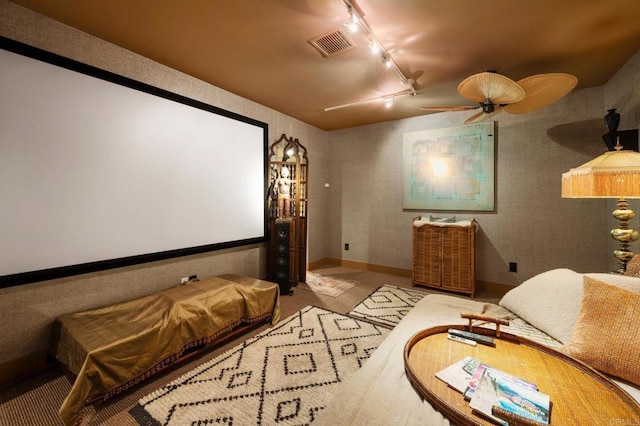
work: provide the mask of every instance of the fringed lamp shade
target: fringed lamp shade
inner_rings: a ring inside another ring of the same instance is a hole
[[[572,169],[562,175],[562,198],[640,198],[640,153],[633,151],[621,150],[608,152],[592,160],[577,168]]]
[[[623,274],[626,270],[626,264],[635,255],[629,248],[629,243],[639,239],[639,233],[628,227],[628,221],[635,217],[635,213],[628,207],[627,198],[640,198],[640,153],[633,151],[621,150],[622,146],[618,143],[615,151],[608,152],[562,175],[562,198],[618,198],[617,207],[613,213],[614,217],[620,221],[620,226],[611,231],[611,236],[620,243],[620,248],[614,251],[614,255],[620,262],[618,272]]]

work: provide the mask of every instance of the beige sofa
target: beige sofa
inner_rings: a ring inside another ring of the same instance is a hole
[[[316,425],[448,425],[449,421],[418,395],[405,374],[403,353],[405,345],[412,335],[426,328],[446,324],[467,324],[460,316],[461,311],[511,319],[510,326],[501,329],[507,332],[522,336],[562,351],[569,350],[573,357],[589,359],[589,364],[606,373],[614,383],[640,403],[640,337],[638,322],[640,311],[640,278],[610,274],[584,274],[565,269],[556,269],[535,276],[507,293],[498,305],[445,295],[433,294],[424,297],[399,323],[366,363],[343,385],[317,419]],[[593,352],[599,350],[603,359],[593,358]],[[594,307],[601,312],[593,313]],[[600,337],[594,339],[594,333]]]

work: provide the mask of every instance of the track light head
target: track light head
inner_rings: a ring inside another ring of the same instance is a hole
[[[369,46],[373,54],[379,54],[380,52],[380,46],[375,40],[371,40],[369,43]]]
[[[358,31],[358,25],[360,21],[358,17],[353,11],[353,10],[349,5],[348,10],[349,19],[343,24],[353,33],[354,33]]]
[[[389,68],[392,66],[392,62],[391,58],[389,54],[385,52],[383,52],[381,56],[383,64],[388,68]]]
[[[368,46],[373,54],[379,55],[385,67],[393,71],[399,76],[401,84],[406,86],[405,90],[388,96],[373,98],[362,101],[358,101],[332,107],[325,108],[324,111],[331,111],[337,109],[365,103],[384,101],[385,108],[390,108],[393,104],[395,95],[404,95],[408,94],[412,96],[418,95],[414,87],[415,80],[406,78],[391,56],[391,55],[376,38],[371,28],[364,17],[363,13],[356,4],[354,0],[342,0],[347,7],[348,19],[344,24],[351,32],[361,31],[364,37],[368,38]]]

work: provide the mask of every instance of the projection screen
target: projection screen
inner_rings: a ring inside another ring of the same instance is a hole
[[[3,38],[0,42],[0,223],[0,283],[2,287],[266,241],[266,156],[268,132],[267,124]]]

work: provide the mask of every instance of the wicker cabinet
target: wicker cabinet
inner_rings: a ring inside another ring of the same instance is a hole
[[[450,223],[430,222],[414,217],[413,228],[413,241],[412,278],[415,285],[431,287],[468,294],[473,298],[475,290],[475,238],[476,224],[475,220]]]

